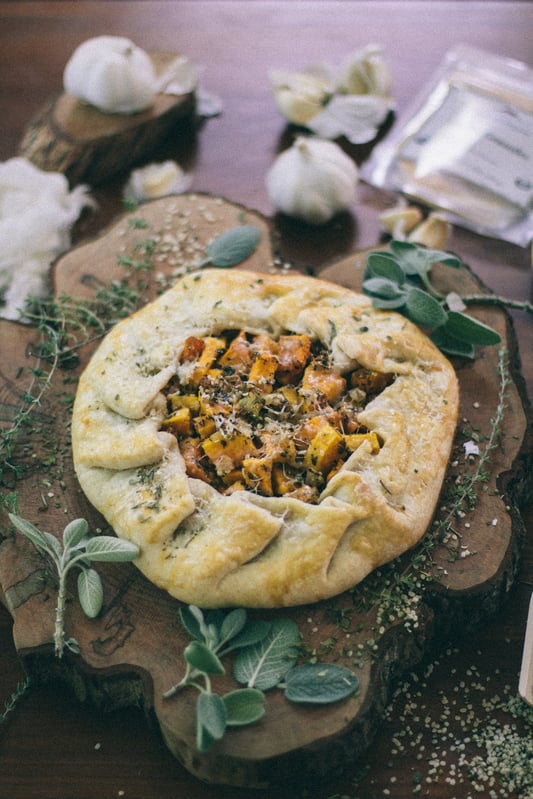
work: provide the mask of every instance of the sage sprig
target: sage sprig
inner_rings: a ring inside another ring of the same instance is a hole
[[[183,626],[193,639],[184,650],[185,674],[179,682],[164,693],[166,699],[189,687],[195,688],[199,694],[196,709],[196,744],[199,751],[207,751],[214,742],[221,739],[229,727],[247,725],[257,721],[264,716],[264,692],[275,687],[282,688],[288,701],[311,704],[325,704],[339,701],[355,693],[358,687],[357,677],[347,669],[329,664],[295,665],[301,642],[300,634],[295,623],[289,619],[261,620],[249,621],[245,609],[239,608],[228,611],[212,611],[206,615],[197,606],[187,606],[180,609],[179,614]],[[221,658],[230,653],[234,653],[232,676],[243,687],[219,696],[213,689],[213,678],[226,673]]]
[[[392,240],[389,244],[389,249],[370,252],[367,257],[367,264],[362,284],[363,292],[370,296],[374,307],[384,309],[393,309],[403,314],[416,324],[428,330],[431,339],[444,353],[473,359],[476,345],[492,345],[501,342],[501,337],[497,331],[465,313],[467,298],[461,298],[454,292],[444,295],[437,291],[431,280],[431,268],[437,263],[456,268],[461,267],[461,259],[444,251],[429,249],[411,242]],[[499,297],[500,304],[504,305],[508,302]]]
[[[91,562],[121,562],[133,560],[139,553],[138,547],[133,543],[119,539],[113,536],[92,536],[89,531],[88,522],[84,519],[76,519],[66,524],[60,541],[51,533],[39,530],[35,525],[13,513],[9,513],[9,518],[16,530],[28,539],[38,550],[49,558],[56,570],[58,579],[58,594],[56,608],[54,635],[54,647],[56,656],[61,658],[65,648],[77,653],[80,649],[75,639],[65,637],[65,613],[67,590],[67,575],[75,566],[79,571],[77,583],[78,597],[83,611],[87,617],[94,618],[99,614],[103,603],[103,588],[101,579],[97,571],[91,567]]]

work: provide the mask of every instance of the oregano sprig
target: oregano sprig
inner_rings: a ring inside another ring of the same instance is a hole
[[[433,250],[411,242],[392,240],[389,244],[389,249],[370,252],[367,257],[367,265],[362,286],[363,292],[371,297],[374,307],[397,310],[416,324],[428,329],[430,337],[441,350],[449,355],[473,358],[476,345],[492,345],[502,342],[499,333],[478,320],[464,313],[467,304],[481,304],[481,296],[459,297],[453,292],[443,296],[431,282],[431,268],[437,263],[456,268],[461,267],[461,260],[452,254],[438,250]],[[516,303],[497,297],[497,305],[517,307]],[[494,298],[488,297],[489,304],[494,304]]]
[[[297,626],[291,619],[280,618],[270,622],[264,620],[248,621],[246,609],[236,608],[228,612],[213,611],[206,615],[200,608],[192,605],[181,608],[179,614],[183,626],[193,639],[184,650],[185,674],[179,682],[164,693],[166,699],[189,687],[195,688],[199,694],[196,707],[196,743],[199,751],[206,751],[216,741],[222,738],[228,727],[248,725],[259,720],[264,714],[264,691],[277,687],[282,688],[288,701],[312,704],[324,704],[339,701],[356,692],[358,685],[357,677],[347,669],[331,664],[311,664],[295,665],[301,641]],[[221,658],[234,651],[233,677],[240,684],[246,686],[220,696],[213,689],[213,679],[226,673]]]
[[[61,540],[57,539],[52,533],[40,530],[30,522],[13,513],[9,513],[9,519],[18,532],[24,536],[42,553],[48,556],[55,568],[58,579],[58,589],[54,633],[54,647],[56,656],[61,658],[65,648],[75,652],[80,651],[77,642],[72,638],[66,639],[64,622],[67,590],[67,575],[74,566],[79,570],[77,585],[78,595],[81,607],[87,617],[94,618],[99,614],[103,603],[103,588],[101,579],[97,571],[91,567],[91,562],[123,562],[133,560],[139,553],[139,548],[133,543],[110,536],[98,535],[93,537],[89,532],[88,522],[84,519],[76,519],[68,523],[64,529]]]

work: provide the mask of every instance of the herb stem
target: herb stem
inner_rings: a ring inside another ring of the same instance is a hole
[[[513,300],[495,295],[462,295],[461,300],[467,305],[485,305],[511,308],[524,311],[530,314],[533,314],[533,304],[526,301]]]
[[[65,645],[65,639],[64,624],[66,600],[66,580],[67,570],[62,570],[59,574],[59,583],[56,610],[54,634],[54,643],[55,653],[58,658],[62,657],[63,652]]]

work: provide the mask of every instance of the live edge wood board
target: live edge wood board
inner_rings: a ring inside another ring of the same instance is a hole
[[[3,512],[0,531],[0,597],[12,616],[15,647],[34,680],[64,679],[73,687],[79,700],[96,702],[104,710],[131,704],[141,705],[158,726],[169,749],[193,775],[207,782],[259,788],[292,782],[297,774],[311,782],[336,772],[370,747],[385,704],[402,673],[457,627],[476,626],[499,607],[513,581],[524,531],[518,507],[530,484],[532,452],[530,414],[516,358],[516,347],[509,319],[501,309],[482,305],[471,312],[499,331],[508,354],[510,382],[506,390],[503,430],[490,457],[490,477],[482,486],[473,510],[454,523],[459,536],[446,544],[429,544],[432,531],[416,550],[370,576],[362,585],[328,602],[286,610],[250,613],[272,619],[280,613],[296,621],[309,656],[347,666],[359,676],[359,693],[346,701],[325,707],[293,706],[276,688],[267,694],[265,717],[253,726],[230,731],[204,755],[195,749],[195,691],[185,691],[166,701],[162,694],[183,676],[183,651],[189,640],[178,619],[179,603],[151,585],[131,564],[101,564],[106,599],[100,617],[88,621],[72,595],[67,608],[66,633],[77,640],[82,652],[54,658],[52,642],[56,589],[46,573],[46,563],[23,537],[13,532]],[[151,266],[145,300],[201,253],[211,238],[245,221],[261,229],[260,247],[241,267],[262,272],[288,268],[279,259],[270,221],[257,213],[219,197],[184,195],[153,201],[120,218],[99,237],[70,251],[55,264],[52,277],[56,297],[88,298],[112,281],[128,279],[133,287],[143,273],[134,267],[148,257]],[[79,362],[54,371],[34,422],[21,428],[26,441],[19,454],[25,461],[26,472],[11,488],[19,492],[19,514],[58,536],[71,518],[85,517],[93,530],[107,530],[103,520],[86,501],[73,474],[69,445],[70,398],[75,393],[76,379],[98,342],[94,341],[78,349]],[[499,347],[485,347],[473,361],[455,361],[461,389],[461,413],[446,485],[472,468],[465,458],[464,443],[473,436],[488,437],[499,400]],[[36,367],[47,369],[39,360],[39,332],[33,327],[1,320],[0,329],[4,352],[0,375],[1,424],[8,427],[24,405]],[[322,270],[319,276],[358,290],[364,267],[364,254],[355,254]],[[437,275],[443,289],[466,294],[486,292],[466,266],[459,271],[441,267]],[[220,693],[237,687],[229,667],[217,685]]]

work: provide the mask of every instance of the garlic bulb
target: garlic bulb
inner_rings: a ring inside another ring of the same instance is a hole
[[[99,36],[86,41],[77,48],[66,65],[63,77],[65,91],[107,113],[117,113],[126,114],[139,112],[151,106],[157,92],[157,83],[155,70],[151,60],[147,53],[126,38],[115,36]]]
[[[334,142],[313,138],[299,137],[292,146],[277,157],[266,177],[266,184],[270,200],[275,209],[312,224],[322,224],[330,220],[335,214],[348,208],[353,203],[358,179],[358,169],[350,157]]]

